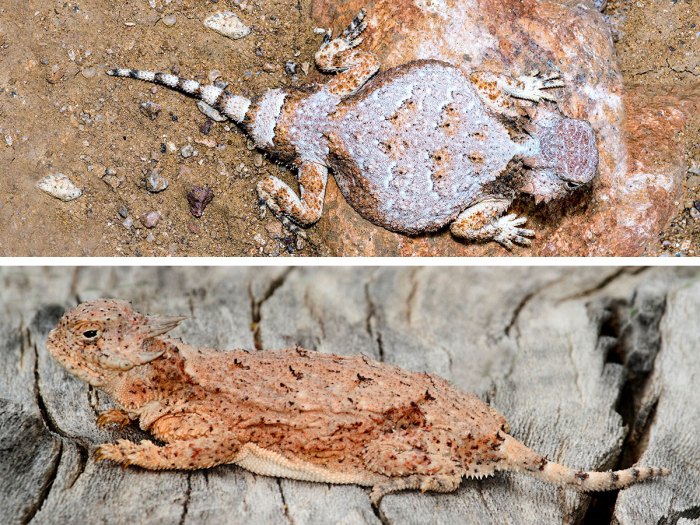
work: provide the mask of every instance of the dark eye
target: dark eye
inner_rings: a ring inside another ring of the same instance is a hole
[[[98,331],[96,330],[88,330],[84,332],[83,331],[83,336],[88,339],[92,339],[97,337],[98,333]]]
[[[566,184],[567,188],[572,189],[576,189],[580,187],[581,185],[577,183],[569,181],[567,181]]]

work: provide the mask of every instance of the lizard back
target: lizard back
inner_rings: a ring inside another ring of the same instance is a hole
[[[332,122],[327,133],[329,141],[329,162],[342,193],[360,214],[378,224],[392,230],[408,233],[436,230],[452,220],[470,204],[480,188],[503,172],[517,148],[505,127],[484,105],[468,79],[459,69],[440,61],[422,60],[389,70],[372,81],[357,95],[344,100],[331,116]]]

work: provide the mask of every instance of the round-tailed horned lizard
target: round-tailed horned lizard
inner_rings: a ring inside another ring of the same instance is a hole
[[[326,84],[297,89],[271,89],[255,100],[229,93],[224,89],[165,73],[120,68],[110,70],[107,74],[157,83],[195,97],[226,118],[236,122],[260,149],[298,170],[299,195],[276,177],[269,176],[257,184],[259,197],[283,221],[290,220],[304,228],[320,220],[329,168],[347,201],[365,218],[387,229],[411,235],[435,231],[449,224],[455,237],[472,241],[495,241],[510,249],[514,244],[529,245],[534,232],[521,227],[527,218],[510,215],[502,216],[519,193],[533,194],[538,202],[561,197],[590,182],[597,172],[598,158],[595,134],[588,122],[565,117],[552,106],[533,104],[553,99],[545,90],[564,86],[558,74],[541,75],[537,72],[515,78],[486,71],[466,73],[448,63],[432,60],[416,60],[376,75],[381,64],[374,53],[358,49],[366,24],[362,10],[341,35],[333,40],[328,32],[314,60],[321,71],[337,74]]]
[[[121,408],[101,413],[98,424],[138,422],[140,427],[164,443],[120,441],[99,446],[96,458],[151,469],[201,469],[223,464],[236,464],[255,473],[318,482],[372,486],[371,498],[375,504],[386,494],[406,489],[443,492],[455,491],[464,476],[479,478],[501,471],[517,471],[560,485],[586,491],[612,490],[668,473],[665,468],[637,467],[612,472],[588,472],[553,463],[510,436],[505,418],[473,394],[461,392],[436,375],[411,372],[361,356],[344,357],[296,348],[277,351],[216,350],[196,347],[162,336],[185,318],[148,316],[135,312],[126,301],[98,300],[86,302],[67,312],[49,335],[47,346],[51,354],[72,374],[107,393]]]

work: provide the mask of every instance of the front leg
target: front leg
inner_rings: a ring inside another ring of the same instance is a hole
[[[507,75],[500,75],[486,71],[479,71],[471,74],[470,79],[477,90],[483,102],[493,110],[515,117],[516,111],[515,99],[526,100],[537,103],[543,100],[555,101],[554,97],[545,90],[563,87],[564,83],[557,72],[544,76],[536,72],[515,78]]]
[[[298,171],[298,176],[300,191],[300,197],[286,184],[277,178],[272,176],[266,178],[258,183],[257,190],[260,197],[276,216],[282,220],[287,217],[300,226],[307,227],[318,221],[322,213],[328,174],[328,170],[325,166],[312,162],[303,162]]]
[[[125,411],[120,409],[110,409],[100,413],[97,419],[97,426],[103,427],[114,424],[115,425],[122,429],[133,421]]]
[[[513,247],[513,243],[528,246],[532,243],[528,237],[534,237],[535,231],[518,227],[528,220],[524,217],[518,217],[513,214],[504,217],[500,217],[513,202],[509,199],[492,197],[483,200],[463,211],[451,225],[450,228],[453,235],[472,241],[481,242],[495,241],[510,251]]]
[[[136,443],[126,440],[120,440],[113,444],[104,444],[98,447],[95,456],[97,461],[106,460],[115,462],[124,466],[135,465],[149,470],[180,469],[188,470],[206,468],[234,462],[242,446],[235,438],[220,436],[210,436],[178,441],[159,446],[146,440]]]
[[[365,12],[363,8],[340,36],[331,40],[330,30],[326,35],[323,43],[314,57],[318,68],[325,72],[335,72],[340,73],[325,86],[328,91],[342,98],[349,96],[357,92],[378,70],[380,65],[379,60],[373,53],[355,49],[362,41],[360,35],[368,25],[364,20]]]

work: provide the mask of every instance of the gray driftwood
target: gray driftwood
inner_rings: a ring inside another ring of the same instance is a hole
[[[681,269],[551,268],[324,268],[218,268],[208,269],[128,268],[38,269],[1,268],[0,278],[0,523],[288,523],[292,524],[365,523],[689,523],[700,517],[700,383],[699,272]],[[387,496],[379,508],[371,507],[366,489],[263,478],[230,466],[195,472],[151,472],[92,461],[95,445],[121,437],[144,439],[140,430],[108,431],[95,427],[96,412],[109,406],[109,399],[66,374],[45,352],[46,335],[66,307],[100,295],[130,299],[141,312],[191,315],[176,334],[191,343],[224,348],[282,348],[297,343],[322,352],[361,353],[412,369],[436,372],[489,401],[509,419],[514,435],[553,460],[586,469],[625,467],[637,462],[672,468],[671,477],[597,498],[550,486],[521,475],[500,475],[484,481],[465,481],[457,493],[442,495],[407,493]]]

